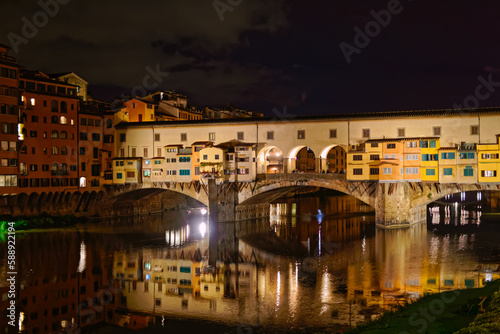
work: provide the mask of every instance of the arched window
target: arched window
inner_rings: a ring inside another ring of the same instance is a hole
[[[59,148],[57,146],[53,146],[51,151],[53,155],[58,155],[59,153]]]
[[[112,128],[112,120],[111,119],[107,119],[106,123],[106,127],[108,128]]]
[[[62,165],[61,163],[61,170],[62,174],[66,174],[68,170],[67,168],[67,164],[63,163]]]
[[[25,145],[23,145],[20,151],[21,154],[27,154],[27,146]]]
[[[58,139],[59,137],[59,135],[57,131],[55,130],[53,130],[51,134],[51,138],[54,139]]]
[[[62,116],[61,116],[60,120],[60,124],[67,124],[67,120],[66,117]]]
[[[60,139],[67,139],[67,132],[65,131],[61,131],[60,135]]]
[[[63,155],[67,155],[67,148],[63,146],[62,148],[61,146],[60,154]]]
[[[56,116],[52,116],[51,119],[51,123],[54,124],[58,124],[59,122],[59,118]]]
[[[61,113],[67,113],[67,103],[64,101],[62,101],[60,105],[61,109]]]
[[[51,111],[54,112],[58,112],[58,102],[56,100],[52,100],[51,105]]]

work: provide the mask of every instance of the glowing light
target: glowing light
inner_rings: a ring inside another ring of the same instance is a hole
[[[280,304],[280,294],[281,276],[280,272],[278,269],[277,278],[277,292],[276,303],[276,307],[279,308]]]
[[[150,281],[151,277],[149,274],[146,274],[146,281]]]
[[[84,241],[82,241],[80,245],[80,259],[78,267],[77,272],[81,273],[85,270],[86,266],[86,247]]]
[[[207,214],[207,210],[205,209],[201,209],[201,211],[200,211],[202,215],[203,215]]]
[[[202,236],[202,238],[203,238],[206,232],[206,225],[203,221],[199,226],[199,230]]]
[[[24,329],[23,323],[24,321],[24,312],[20,312],[19,315],[19,319],[18,323],[19,331],[23,331]]]

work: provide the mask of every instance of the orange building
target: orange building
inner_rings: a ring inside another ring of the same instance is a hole
[[[0,43],[0,120],[1,124],[0,138],[1,146],[0,157],[1,161],[0,170],[0,188],[2,193],[6,194],[19,193],[18,188],[19,160],[18,156],[19,146],[19,96],[18,90],[19,76],[19,70],[15,58],[8,55],[9,47]]]
[[[106,167],[107,159],[112,159],[111,152],[103,152],[103,116],[98,111],[96,112],[84,108],[78,115],[79,143],[79,186],[81,188],[85,188],[90,191],[95,190],[102,186],[101,178],[101,174],[104,174],[104,168]]]
[[[20,171],[19,187],[21,192],[29,193],[36,192],[74,191],[78,190],[78,114],[79,100],[76,93],[76,86],[51,79],[42,72],[22,71],[19,84],[22,97],[21,127],[23,136],[19,157]]]

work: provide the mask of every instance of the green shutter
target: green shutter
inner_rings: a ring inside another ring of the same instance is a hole
[[[431,148],[435,148],[436,146],[436,141],[435,140],[431,140],[429,143],[429,147]]]

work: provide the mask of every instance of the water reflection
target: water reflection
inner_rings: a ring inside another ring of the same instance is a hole
[[[373,213],[363,204],[349,196],[330,196],[287,198],[272,204],[270,219],[218,224],[217,247],[215,266],[209,266],[209,226],[202,214],[151,216],[119,221],[103,221],[84,229],[18,235],[17,260],[19,264],[17,286],[17,313],[22,314],[21,331],[28,333],[45,333],[80,328],[84,330],[104,325],[116,325],[136,329],[152,326],[168,326],[173,319],[202,319],[216,323],[256,326],[268,332],[310,327],[344,329],[380,315],[384,311],[418,298],[428,293],[483,286],[485,282],[499,277],[500,249],[497,230],[468,219],[477,229],[473,231],[458,230],[454,233],[435,233],[433,216],[429,220],[429,229],[424,224],[398,230],[375,230]],[[449,203],[430,206],[430,212],[444,213]],[[7,307],[6,286],[1,286],[2,306]],[[451,215],[449,225],[461,225],[459,215]],[[7,267],[1,266],[0,279],[6,283]],[[1,252],[2,265],[7,264],[4,243]],[[483,202],[476,214],[482,213],[488,202]],[[7,328],[5,316],[0,323]]]

